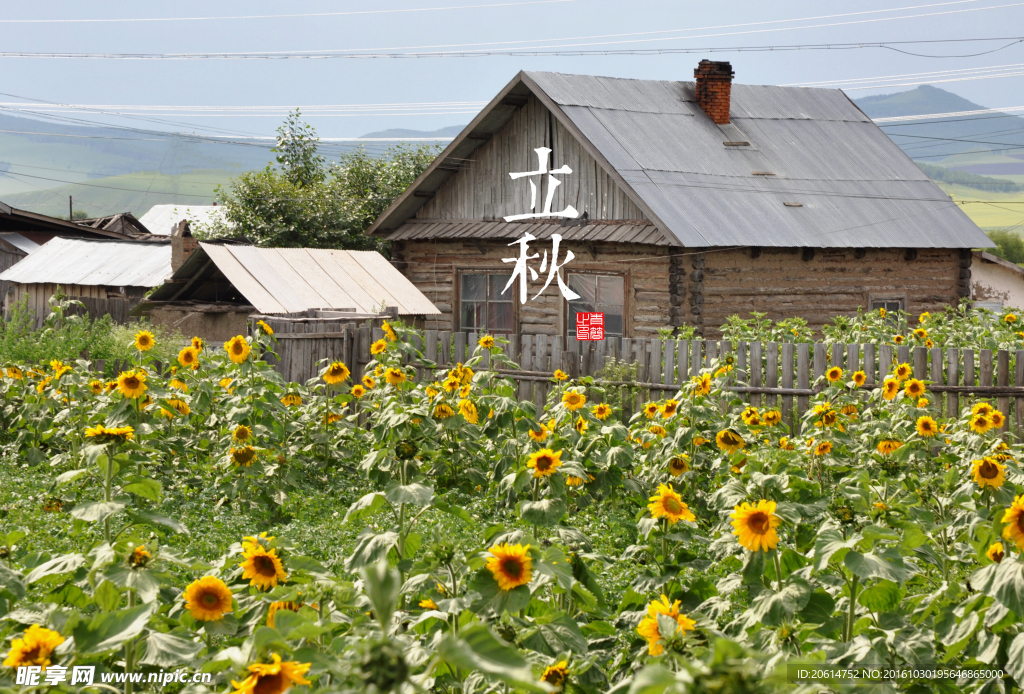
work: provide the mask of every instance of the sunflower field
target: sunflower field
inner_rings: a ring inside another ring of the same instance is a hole
[[[517,400],[515,382],[493,369],[511,366],[500,339],[483,335],[467,361],[445,369],[424,362],[413,329],[387,324],[364,377],[357,380],[341,361],[324,365],[319,377],[304,384],[286,383],[265,361],[276,345],[271,329],[261,322],[252,333],[215,346],[196,338],[179,348],[176,367],[159,374],[154,365],[155,335],[143,330],[134,338],[132,366],[108,382],[84,361],[5,365],[0,390],[0,692],[44,689],[282,694],[286,692],[609,692],[613,693],[831,691],[1012,692],[1024,681],[1024,481],[1021,444],[999,434],[1003,415],[984,399],[970,399],[949,418],[907,364],[897,364],[879,388],[867,388],[863,373],[828,369],[796,432],[772,406],[751,407],[726,389],[728,370],[713,364],[670,398],[649,402],[626,422],[598,381],[555,372],[545,408]],[[203,674],[205,679],[158,685],[113,674],[178,671]],[[899,671],[868,682],[820,669],[825,666]],[[794,665],[819,673],[797,682]],[[76,680],[78,670],[91,668],[96,680]]]

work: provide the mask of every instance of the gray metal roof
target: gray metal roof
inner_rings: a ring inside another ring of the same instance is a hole
[[[510,117],[513,98],[532,92],[570,129],[580,132],[582,142],[599,161],[606,161],[626,192],[671,243],[689,247],[744,246],[813,247],[908,247],[973,248],[993,245],[981,230],[840,90],[732,84],[730,124],[716,125],[695,102],[693,82],[638,80],[543,72],[522,72],[515,78],[442,154],[436,163],[371,226],[371,233],[394,230],[411,217],[448,174],[444,161],[470,158],[473,145],[499,129]],[[726,146],[725,142],[748,142],[748,146]]]
[[[557,222],[524,222],[445,220],[411,220],[386,237],[390,240],[403,240],[433,238],[517,239],[527,232],[540,240],[548,239],[552,234],[560,234],[565,241],[624,242],[657,245],[670,245],[655,225],[645,222],[623,223],[591,222],[584,226],[571,226],[563,227]]]
[[[0,234],[0,239],[2,239],[11,245],[28,254],[40,247],[40,244],[20,234],[13,232],[4,232]]]
[[[55,237],[0,275],[0,279],[22,284],[51,283],[97,286],[126,286],[153,287],[162,284],[171,274],[171,244],[153,244]]]

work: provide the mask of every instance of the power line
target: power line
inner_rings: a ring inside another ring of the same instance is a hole
[[[992,66],[955,69],[870,77],[852,78],[844,80],[830,80],[777,85],[784,87],[799,87],[832,88],[849,86],[851,87],[883,81],[912,78],[929,79],[940,79],[945,77],[966,76],[1001,71],[1024,69],[1024,63]]]
[[[292,14],[185,17],[134,18],[84,18],[62,19],[0,19],[0,24],[43,24],[66,23],[102,23],[169,22],[270,19],[301,18],[310,18],[386,14],[413,13],[469,9],[485,9],[576,2],[580,0],[529,0],[522,2],[515,2],[423,8],[391,9]]]
[[[877,118],[872,120],[877,124],[885,123],[885,124],[908,121],[941,119],[955,117],[970,115],[975,115],[989,113],[1008,113],[1016,111],[1024,111],[1024,106],[983,109],[968,111],[951,112]],[[961,119],[964,120],[978,120],[976,119]],[[946,121],[949,122],[959,122],[957,121]]]

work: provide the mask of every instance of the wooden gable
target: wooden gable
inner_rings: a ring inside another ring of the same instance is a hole
[[[642,211],[619,186],[613,178],[536,96],[530,94],[505,125],[466,159],[459,161],[459,170],[445,180],[430,199],[416,213],[416,219],[490,220],[530,212],[530,186],[526,178],[511,180],[509,173],[538,170],[538,158],[534,150],[540,147],[551,148],[549,170],[568,165],[573,174],[555,176],[562,184],[556,188],[551,210],[558,211],[571,204],[581,215],[586,212],[591,220],[647,220]],[[538,187],[537,212],[541,211],[547,194],[546,179]]]

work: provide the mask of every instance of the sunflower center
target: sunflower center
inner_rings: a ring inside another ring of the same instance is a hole
[[[991,462],[985,461],[979,468],[979,474],[986,479],[993,479],[997,477],[999,473],[999,470],[997,466]]]
[[[202,605],[207,608],[212,608],[220,604],[220,598],[213,593],[208,593],[203,594],[200,599]]]
[[[770,519],[767,513],[759,511],[750,515],[748,519],[748,526],[755,534],[766,534],[770,526]]]
[[[672,497],[666,497],[662,499],[662,504],[665,510],[670,514],[676,515],[681,513],[683,509],[681,503],[676,499]]]
[[[254,694],[280,694],[288,688],[288,683],[282,671],[275,674],[261,675],[257,678],[257,682],[253,690]]]
[[[261,555],[253,558],[253,563],[257,573],[263,576],[276,576],[276,569],[273,560],[269,556]]]
[[[686,467],[685,463],[682,459],[676,458],[671,461],[670,467],[675,471],[685,471]]]
[[[553,463],[552,457],[544,455],[537,458],[536,463],[536,469],[540,471],[546,471],[550,469]]]
[[[518,579],[522,572],[522,565],[517,559],[509,558],[502,563],[502,568],[503,572],[512,577]]]
[[[140,383],[137,377],[132,376],[125,379],[124,382],[125,386],[130,389],[137,389]]]

